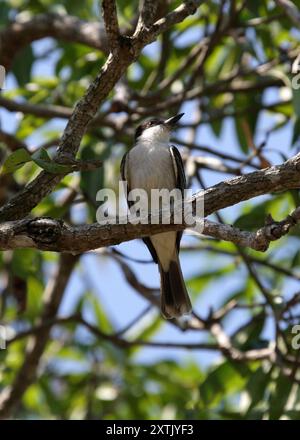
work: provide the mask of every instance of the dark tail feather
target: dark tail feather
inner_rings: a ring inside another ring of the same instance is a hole
[[[170,266],[168,272],[164,272],[160,264],[161,284],[161,309],[162,313],[165,318],[169,319],[182,316],[182,315],[190,313],[192,308],[191,304],[186,288],[183,278],[179,261],[171,261]]]

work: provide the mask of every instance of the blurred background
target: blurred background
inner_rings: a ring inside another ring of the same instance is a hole
[[[240,248],[233,244],[185,232],[180,257],[185,279],[194,307],[194,315],[180,320],[165,321],[158,310],[159,280],[158,271],[141,239],[123,243],[115,247],[95,250],[78,257],[28,249],[3,252],[0,258],[1,325],[5,326],[9,340],[5,350],[0,350],[0,413],[16,418],[99,419],[258,419],[299,418],[300,400],[299,352],[291,347],[292,327],[300,322],[300,275],[299,228],[294,228],[289,235],[273,243],[265,254]],[[182,153],[189,185],[196,192],[227,179],[284,162],[298,152],[300,128],[300,93],[291,83],[297,72],[292,72],[292,65],[299,52],[299,31],[295,17],[300,1],[293,2],[295,10],[282,7],[281,1],[209,1],[201,3],[197,12],[159,36],[157,40],[146,47],[113,89],[84,136],[79,153],[81,159],[102,159],[103,168],[70,174],[31,212],[35,216],[61,218],[75,225],[95,222],[97,191],[102,188],[118,189],[120,160],[132,145],[135,127],[145,118],[153,116],[169,117],[180,112],[185,113],[172,140]],[[73,108],[106,60],[108,52],[99,1],[2,0],[0,7],[0,62],[7,70],[6,82],[0,96],[0,158],[3,163],[7,156],[21,148],[33,153],[42,148],[52,157]],[[212,220],[255,231],[264,225],[267,214],[281,221],[299,205],[299,191],[294,190],[279,194],[269,194],[225,209],[210,216]],[[13,172],[0,175],[0,202],[2,206],[42,170],[33,160]],[[138,1],[117,0],[119,23],[123,34],[131,36],[138,19]],[[157,19],[178,6],[180,1],[158,1]],[[54,313],[50,314],[46,299],[56,294]],[[8,405],[4,399],[15,390]],[[221,342],[224,335],[227,339],[227,349]]]

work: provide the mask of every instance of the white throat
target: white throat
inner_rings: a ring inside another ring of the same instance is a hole
[[[168,145],[170,140],[170,130],[165,126],[160,124],[152,127],[150,127],[143,131],[141,135],[138,139],[137,144],[141,143],[160,144],[164,144]]]

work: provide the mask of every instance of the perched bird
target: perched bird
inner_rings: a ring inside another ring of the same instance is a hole
[[[153,118],[143,123],[137,127],[135,135],[135,145],[123,158],[121,164],[121,172],[122,180],[127,182],[127,200],[129,207],[128,194],[132,189],[144,189],[149,197],[152,189],[164,189],[171,190],[178,188],[183,193],[186,186],[186,182],[182,158],[177,148],[169,144],[171,131],[183,115],[182,113],[165,120]],[[168,319],[187,314],[191,311],[191,304],[184,281],[178,256],[179,249],[182,232],[171,231],[158,234],[143,239],[159,268],[161,280],[161,310],[164,317]]]

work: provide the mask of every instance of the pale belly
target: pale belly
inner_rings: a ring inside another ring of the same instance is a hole
[[[176,182],[171,155],[168,146],[165,145],[152,147],[147,145],[145,146],[139,146],[132,149],[129,154],[129,170],[131,171],[129,176],[130,186],[131,189],[140,188],[144,189],[149,195],[152,188],[153,189],[166,189],[171,190],[176,187]]]
[[[173,190],[176,186],[176,181],[172,158],[168,146],[165,145],[152,147],[139,145],[131,150],[129,154],[129,170],[131,171],[129,175],[130,189],[144,189],[149,196],[151,196],[151,190],[156,189],[160,189]],[[163,268],[166,272],[169,267],[170,261],[176,259],[176,232],[167,232],[151,236],[150,238]],[[170,199],[166,198],[164,202],[160,200],[159,209],[170,209]],[[151,204],[151,197],[149,197],[148,211],[152,205],[152,211],[156,213],[157,203]],[[154,195],[152,190],[152,197]]]

